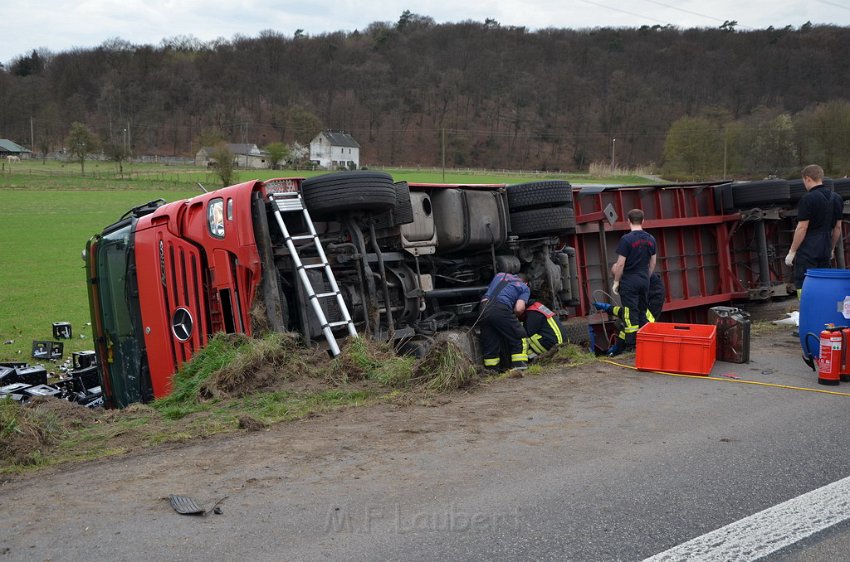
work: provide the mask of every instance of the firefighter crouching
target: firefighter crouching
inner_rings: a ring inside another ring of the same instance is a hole
[[[636,312],[627,307],[617,306],[602,302],[594,302],[593,306],[598,310],[607,312],[619,320],[620,328],[616,341],[605,353],[609,356],[615,356],[625,351],[630,351],[632,346],[627,344],[630,334],[636,334],[639,329]],[[647,322],[656,322],[660,317],[665,299],[665,287],[659,273],[655,272],[649,277],[648,300],[648,309],[644,312]]]
[[[535,354],[541,355],[553,347],[564,343],[564,330],[555,313],[540,302],[530,301],[526,309],[524,323],[528,341],[528,349]]]
[[[527,369],[528,355],[526,333],[518,318],[525,310],[531,291],[522,278],[513,274],[501,272],[495,275],[481,301],[482,312],[480,320],[481,332],[481,342],[484,359],[484,368],[495,373],[500,369],[502,347],[510,354],[510,369]]]

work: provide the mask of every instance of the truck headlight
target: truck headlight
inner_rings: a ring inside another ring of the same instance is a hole
[[[225,234],[223,199],[219,198],[210,201],[208,208],[208,221],[209,231],[211,235],[217,238],[224,238]]]

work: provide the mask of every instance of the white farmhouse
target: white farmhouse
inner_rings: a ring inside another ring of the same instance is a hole
[[[310,160],[319,166],[328,169],[360,169],[360,146],[350,134],[342,132],[322,131],[310,142]]]

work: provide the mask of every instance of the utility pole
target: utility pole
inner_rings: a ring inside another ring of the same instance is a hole
[[[442,182],[445,183],[445,128],[441,128],[441,133],[442,157]]]
[[[33,156],[35,155],[34,136],[33,116],[30,117],[31,141],[31,149]]]
[[[616,138],[612,138],[611,155],[611,171],[613,172],[615,168],[615,148]]]

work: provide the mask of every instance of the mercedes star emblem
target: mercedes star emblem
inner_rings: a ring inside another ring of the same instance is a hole
[[[188,340],[191,337],[193,328],[193,320],[190,312],[185,308],[181,307],[176,309],[172,317],[171,325],[173,334],[179,341],[184,342]]]

